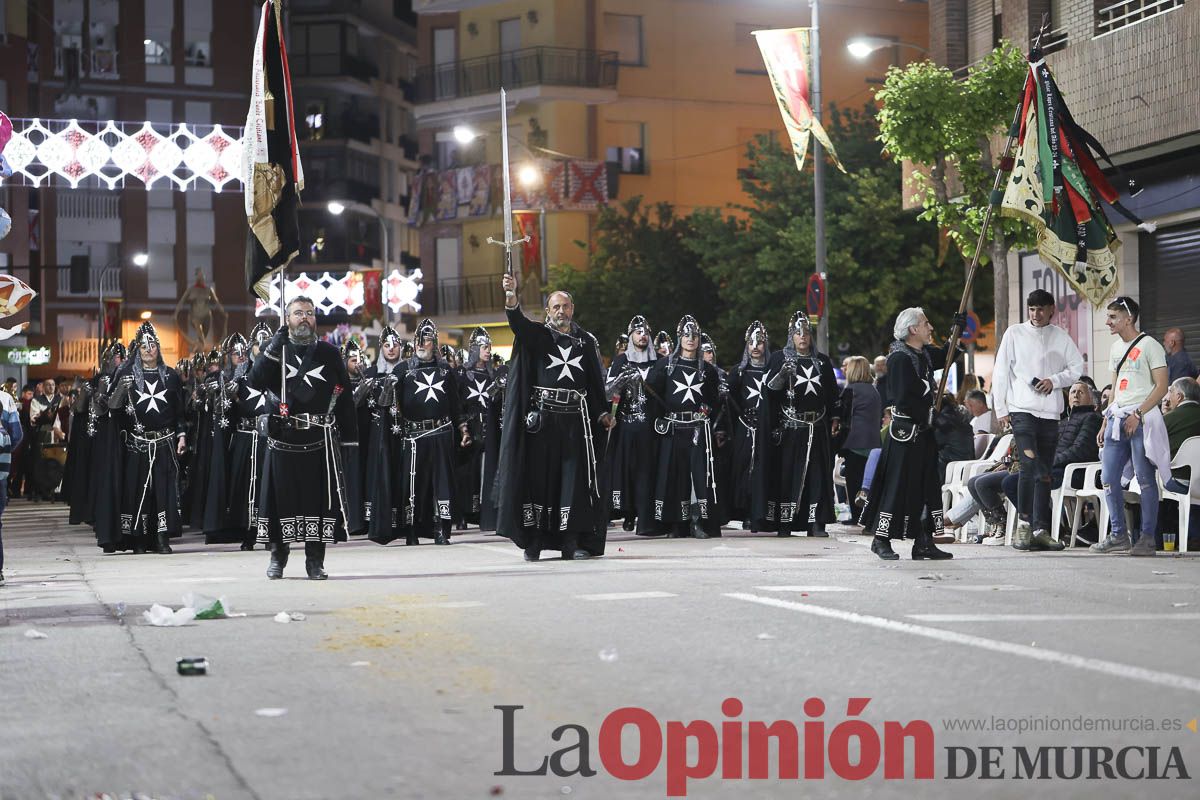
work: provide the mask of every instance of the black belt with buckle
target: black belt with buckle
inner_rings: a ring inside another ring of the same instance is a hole
[[[824,418],[826,412],[822,411],[813,411],[797,412],[786,407],[782,411],[782,417],[781,422],[784,427],[789,428],[798,428],[803,425],[809,425],[814,424]]]
[[[554,413],[578,413],[584,399],[582,395],[575,390],[567,389],[555,389],[535,386],[531,400],[532,404],[536,405],[538,409]]]
[[[450,424],[450,419],[447,417],[431,420],[418,420],[420,421],[405,420],[404,425],[406,434],[410,434],[418,432],[425,432],[432,431]]]
[[[677,424],[692,424],[702,422],[708,419],[707,415],[699,412],[672,412],[667,415],[667,419]]]

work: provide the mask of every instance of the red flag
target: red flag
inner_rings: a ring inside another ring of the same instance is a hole
[[[122,306],[123,300],[106,298],[104,301],[104,317],[103,324],[104,328],[103,339],[122,338],[122,333],[121,327],[122,321]]]
[[[540,211],[513,211],[514,218],[518,228],[518,237],[530,236],[530,240],[522,245],[522,277],[536,272],[540,274],[541,268]]]
[[[382,287],[382,270],[365,270],[360,272],[363,292],[363,308],[362,312],[364,319],[382,318],[383,312]]]

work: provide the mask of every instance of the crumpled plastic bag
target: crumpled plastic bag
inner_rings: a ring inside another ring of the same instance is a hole
[[[303,621],[307,619],[306,615],[300,612],[292,612],[282,611],[273,617],[275,622],[282,623],[289,623],[293,621]]]
[[[175,612],[171,608],[158,604],[153,604],[151,608],[143,612],[143,616],[147,623],[153,626],[166,627],[175,627],[187,625],[193,621],[197,615],[196,609],[186,605]]]

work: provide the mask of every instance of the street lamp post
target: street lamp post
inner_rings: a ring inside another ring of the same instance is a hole
[[[825,279],[826,273],[824,157],[822,144],[813,138],[815,238],[815,272]],[[819,0],[811,0],[812,102],[812,108],[815,119],[819,122],[822,116],[820,53]],[[823,352],[829,353],[829,320],[831,309],[827,290],[824,313],[818,325],[816,348]]]
[[[103,369],[102,352],[104,345],[105,311],[104,302],[104,292],[105,280],[110,273],[120,274],[122,267],[119,257],[110,262],[101,269],[100,273],[98,291],[99,298],[98,311],[98,350],[97,354],[98,366]],[[143,268],[148,264],[149,256],[142,251],[134,255],[131,260],[136,267]]]
[[[389,271],[389,238],[385,219],[381,213],[372,206],[357,202],[347,202],[334,200],[327,203],[327,209],[333,216],[341,216],[347,209],[361,213],[368,213],[376,217],[379,223],[381,238],[382,252],[383,278],[386,282]],[[388,305],[388,314],[389,324],[392,320],[392,311]]]

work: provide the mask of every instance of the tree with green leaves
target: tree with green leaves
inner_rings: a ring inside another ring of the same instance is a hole
[[[960,272],[937,266],[937,232],[901,207],[901,167],[880,154],[874,105],[859,111],[832,110],[826,127],[848,172],[826,171],[827,266],[832,356],[881,353],[890,341],[895,314],[906,306],[925,305],[936,324],[948,326],[962,290]],[[748,147],[750,165],[741,183],[751,203],[732,207],[733,213],[701,210],[690,217],[695,234],[687,243],[699,258],[701,269],[719,289],[721,303],[712,327],[728,361],[730,348],[740,354],[743,332],[752,319],[761,319],[780,347],[791,312],[806,305],[806,282],[815,261],[815,231],[811,170],[798,172],[792,155],[770,138],[760,137]]]
[[[705,317],[721,305],[715,286],[698,265],[700,259],[686,244],[694,235],[689,218],[677,216],[673,206],[667,202],[644,207],[641,196],[600,208],[595,230],[595,246],[586,269],[578,269],[564,263],[551,268],[551,287],[569,291],[579,304],[576,316],[578,323],[598,337],[602,353],[609,354],[618,335],[624,333],[631,316],[642,313],[656,330],[667,330],[674,337],[675,325],[684,314],[693,314],[705,325]],[[575,242],[587,250],[587,243]]]
[[[965,79],[959,79],[948,69],[928,61],[890,68],[883,88],[876,95],[882,106],[879,115],[879,139],[893,159],[912,162],[925,170],[914,175],[915,196],[923,208],[920,219],[934,222],[967,262],[973,257],[1000,155],[993,143],[996,136],[1007,132],[1021,98],[1028,66],[1023,53],[1006,41],[970,69]],[[1008,324],[1008,287],[1007,258],[1010,250],[1032,248],[1035,242],[1030,225],[993,215],[989,252],[980,253],[980,264],[993,264],[994,308],[998,336]]]

